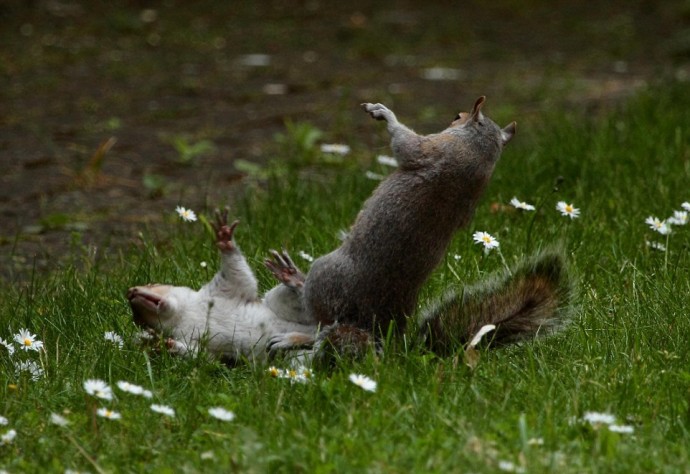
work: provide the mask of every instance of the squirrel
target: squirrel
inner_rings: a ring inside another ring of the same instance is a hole
[[[362,103],[363,109],[374,119],[386,121],[392,149],[400,167],[381,183],[364,204],[342,245],[332,252],[315,260],[306,276],[302,289],[305,315],[322,327],[313,342],[317,354],[328,345],[340,353],[361,353],[364,348],[381,340],[391,328],[397,333],[405,331],[407,320],[416,313],[419,291],[443,257],[455,232],[469,223],[503,149],[516,133],[515,121],[502,129],[481,112],[486,97],[479,97],[469,113],[459,113],[448,128],[439,133],[421,136],[398,121],[394,113],[382,104]],[[484,324],[497,324],[495,339],[507,341],[535,336],[541,328],[557,328],[565,317],[571,291],[564,261],[557,252],[552,251],[536,257],[521,266],[510,276],[465,290],[453,289],[419,316],[419,333],[431,348],[445,352],[469,337]],[[304,344],[307,338],[288,333],[275,336],[269,344],[271,349],[290,349],[291,340],[299,340]]]
[[[165,345],[170,353],[179,355],[194,354],[203,346],[210,356],[232,363],[242,358],[259,361],[266,359],[268,342],[277,334],[291,333],[294,337],[287,342],[296,347],[314,338],[318,326],[305,316],[302,306],[300,289],[304,281],[304,276],[294,264],[287,253],[270,252],[273,258],[266,261],[266,265],[280,283],[264,295],[263,300],[259,298],[256,279],[234,239],[234,232],[239,222],[227,223],[228,211],[217,212],[213,228],[221,255],[221,268],[207,284],[197,291],[187,287],[153,284],[129,288],[127,295],[135,323],[153,335],[166,334]]]

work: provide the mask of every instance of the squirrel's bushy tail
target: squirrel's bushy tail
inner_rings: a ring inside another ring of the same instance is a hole
[[[429,348],[439,354],[452,353],[472,338],[483,325],[496,324],[496,330],[486,336],[486,340],[491,340],[493,344],[505,344],[553,333],[566,325],[571,314],[574,295],[574,285],[562,252],[556,249],[542,251],[519,265],[510,273],[506,272],[493,278],[462,289],[452,289],[420,314],[420,330]]]

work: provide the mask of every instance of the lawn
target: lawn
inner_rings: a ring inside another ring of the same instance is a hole
[[[470,227],[457,233],[446,259],[421,293],[422,306],[450,287],[476,282],[549,244],[562,244],[579,285],[573,321],[560,335],[503,349],[483,349],[474,369],[464,363],[462,347],[455,356],[441,358],[403,341],[392,341],[383,355],[370,354],[360,361],[340,360],[333,369],[315,367],[307,381],[274,377],[265,365],[228,368],[204,357],[180,358],[143,351],[135,341],[137,333],[124,294],[129,286],[155,281],[198,287],[211,277],[219,260],[204,221],[184,222],[171,209],[165,227],[142,228],[138,243],[123,251],[90,253],[76,245],[58,271],[35,275],[29,285],[3,287],[0,300],[0,335],[14,353],[0,346],[0,467],[8,472],[66,471],[131,472],[687,472],[690,464],[690,325],[687,304],[690,293],[690,228],[677,223],[664,235],[644,222],[650,215],[665,221],[690,200],[690,92],[686,84],[671,83],[648,89],[612,110],[546,110],[523,117],[490,104],[486,112],[501,125],[517,119],[519,132],[506,150]],[[368,123],[373,139],[352,135],[351,152],[343,158],[314,152],[305,140],[310,124],[291,125],[273,161],[260,169],[250,168],[244,196],[230,202],[216,202],[195,212],[209,218],[214,207],[228,205],[241,222],[235,237],[266,291],[273,283],[261,263],[269,248],[285,246],[304,270],[310,263],[298,254],[321,255],[338,245],[338,233],[349,226],[365,198],[389,168],[373,159],[378,154],[390,154],[382,124]],[[471,239],[474,231],[487,231],[501,243],[499,249],[486,253]],[[85,380],[102,379],[112,390],[111,401],[86,393]],[[39,350],[24,350],[13,340],[22,328],[30,332],[43,345]],[[365,390],[349,381],[350,374],[364,374],[378,383],[374,392]],[[562,215],[555,207],[562,200],[580,210],[577,219]],[[117,382],[125,381],[150,391],[151,398],[122,390]],[[537,206],[535,211],[519,211],[508,203],[514,197]],[[216,406],[234,413],[232,420],[217,419],[208,412]],[[151,410],[151,403],[174,409],[174,417]],[[107,331],[123,337],[122,346],[104,337]],[[117,420],[98,415],[101,407],[121,416]],[[286,368],[286,361],[276,360],[276,368]],[[411,125],[417,118],[399,117]]]

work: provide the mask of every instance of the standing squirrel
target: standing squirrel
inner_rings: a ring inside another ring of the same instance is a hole
[[[423,137],[399,122],[393,112],[381,104],[362,104],[363,109],[373,118],[386,121],[393,151],[400,167],[383,181],[364,204],[343,244],[336,250],[315,260],[302,287],[305,315],[322,326],[315,341],[317,353],[326,343],[341,353],[358,353],[365,347],[385,336],[392,323],[395,333],[403,332],[407,321],[416,311],[419,291],[445,254],[455,232],[469,223],[503,149],[516,132],[515,121],[502,129],[481,112],[485,98],[480,96],[469,113],[460,113],[446,130]],[[430,347],[442,352],[465,340],[485,324],[497,324],[497,332],[506,342],[534,336],[541,327],[556,327],[564,315],[570,292],[563,259],[554,251],[529,261],[503,280],[465,290],[451,290],[441,301],[422,313],[419,321],[421,332]],[[289,348],[295,334],[276,335],[270,345],[273,350]]]
[[[292,345],[301,345],[305,339],[312,340],[318,327],[307,319],[302,309],[300,290],[305,276],[297,269],[287,253],[272,252],[273,260],[267,260],[266,265],[281,283],[265,294],[263,300],[259,299],[256,279],[234,240],[234,233],[238,220],[228,226],[227,219],[228,212],[216,212],[216,221],[213,225],[216,236],[216,244],[221,253],[221,267],[210,282],[197,291],[186,287],[156,284],[131,287],[127,293],[135,323],[153,333],[167,336],[165,343],[169,352],[180,355],[195,353],[203,346],[211,356],[233,361],[242,358],[253,360],[264,360],[268,343],[277,334],[291,333],[294,337],[287,341]]]

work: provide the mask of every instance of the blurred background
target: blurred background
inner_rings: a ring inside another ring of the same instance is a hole
[[[287,156],[290,139],[347,144],[354,149],[353,160],[364,163],[387,150],[385,136],[358,107],[361,102],[382,102],[392,108],[403,122],[424,134],[442,130],[459,111],[468,110],[479,95],[487,95],[486,113],[502,125],[516,119],[521,130],[537,124],[543,127],[551,110],[596,114],[620,104],[640,89],[665,81],[686,81],[690,75],[690,1],[597,1],[550,0],[474,2],[268,1],[2,0],[0,8],[0,276],[9,277],[22,270],[47,267],[73,245],[107,248],[131,241],[143,227],[159,224],[178,204],[200,211],[227,203],[254,166]]]

